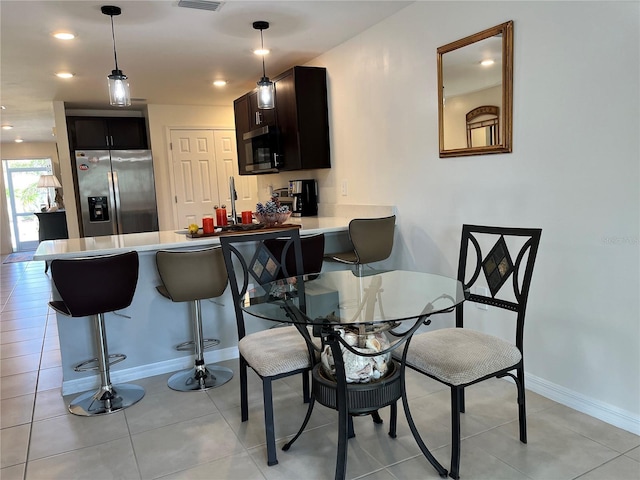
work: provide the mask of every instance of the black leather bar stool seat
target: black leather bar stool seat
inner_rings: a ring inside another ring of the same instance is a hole
[[[174,302],[191,302],[192,310],[193,340],[176,346],[177,350],[183,350],[186,344],[193,344],[195,355],[194,367],[177,373],[169,378],[168,387],[180,391],[202,391],[223,385],[233,377],[233,370],[204,362],[204,349],[219,344],[219,339],[203,339],[201,300],[218,297],[223,294],[228,283],[228,277],[221,248],[217,247],[195,251],[157,251],[156,256],[156,264],[163,285],[156,287],[160,294]]]
[[[94,336],[97,353],[97,369],[100,373],[101,386],[97,391],[84,393],[73,400],[68,408],[73,415],[90,416],[112,413],[135,404],[144,397],[145,391],[142,387],[131,384],[111,385],[110,366],[104,317],[105,313],[123,309],[131,304],[137,284],[139,263],[137,252],[128,252],[123,254],[73,259],[55,259],[50,264],[52,279],[61,299],[49,302],[50,306],[63,315],[74,317],[92,317],[94,324]],[[118,354],[110,356],[118,361],[125,359],[125,355]],[[76,370],[88,370],[83,366],[91,362],[83,362]]]

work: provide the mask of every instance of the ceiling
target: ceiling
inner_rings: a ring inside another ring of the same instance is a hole
[[[260,33],[251,26],[256,19],[270,22],[270,28],[264,31],[264,46],[272,51],[265,58],[267,75],[273,77],[291,66],[305,63],[351,38],[411,3],[406,1],[253,1],[227,0],[215,11],[178,7],[178,0],[71,1],[0,1],[0,101],[6,108],[1,111],[1,125],[14,125],[12,130],[0,130],[0,142],[13,142],[17,137],[27,142],[55,141],[53,101],[63,101],[68,109],[139,110],[146,104],[229,106],[238,97],[254,87],[262,72],[261,58],[251,52],[260,45]],[[113,18],[119,68],[129,77],[133,101],[130,108],[109,107],[108,100],[107,76],[114,67],[113,43],[110,17],[101,13],[101,5],[121,6],[122,14]],[[51,34],[63,30],[76,34],[75,40],[63,41],[55,39]],[[70,71],[76,76],[65,81],[53,75],[60,71]],[[229,83],[222,88],[211,85],[215,79],[224,79]]]

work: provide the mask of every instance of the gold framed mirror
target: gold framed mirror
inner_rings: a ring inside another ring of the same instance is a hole
[[[512,148],[513,57],[513,21],[510,21],[437,48],[439,139],[440,157],[450,157],[502,153],[510,153]]]

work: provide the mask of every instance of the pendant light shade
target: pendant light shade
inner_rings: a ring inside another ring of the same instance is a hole
[[[114,52],[115,68],[108,77],[108,81],[110,101],[110,105],[123,107],[131,105],[131,98],[129,84],[127,76],[118,68],[114,29],[113,22],[113,16],[121,15],[121,9],[116,6],[102,6],[101,9],[102,13],[111,17],[111,22],[113,45]]]
[[[258,108],[263,109],[273,109],[275,106],[275,95],[274,84],[266,75],[264,58],[264,54],[262,55],[263,77],[257,82],[258,88]],[[264,50],[263,35],[262,31],[269,28],[269,23],[265,21],[257,21],[252,24],[254,29],[260,30],[261,40],[261,49]]]

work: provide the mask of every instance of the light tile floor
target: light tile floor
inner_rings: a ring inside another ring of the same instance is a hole
[[[65,408],[70,399],[61,397],[61,365],[55,318],[47,306],[51,288],[42,261],[1,265],[1,287],[2,319],[0,323],[1,480],[101,479],[333,479],[336,447],[336,412],[317,405],[308,428],[288,452],[278,451],[279,465],[267,467],[264,440],[261,383],[253,374],[250,379],[250,421],[241,423],[237,375],[230,383],[204,393],[179,393],[166,387],[167,374],[136,381],[146,389],[144,400],[124,411],[106,416],[87,418],[70,415]],[[500,379],[468,388],[467,413],[463,415],[461,479],[485,479],[598,480],[640,478],[640,438],[528,391],[528,445],[519,443],[514,385]],[[356,437],[349,441],[347,478],[365,478],[369,480],[440,478],[420,453],[408,429],[403,413],[399,414],[398,437],[394,440],[387,437],[388,411],[383,409],[384,425],[374,425],[368,416],[355,418]],[[428,445],[440,462],[448,467],[450,451],[449,392],[439,384],[410,371],[407,379],[412,411]],[[280,446],[295,433],[306,412],[300,393],[299,378],[275,381],[274,395],[277,442]],[[236,360],[224,363],[235,370]]]

